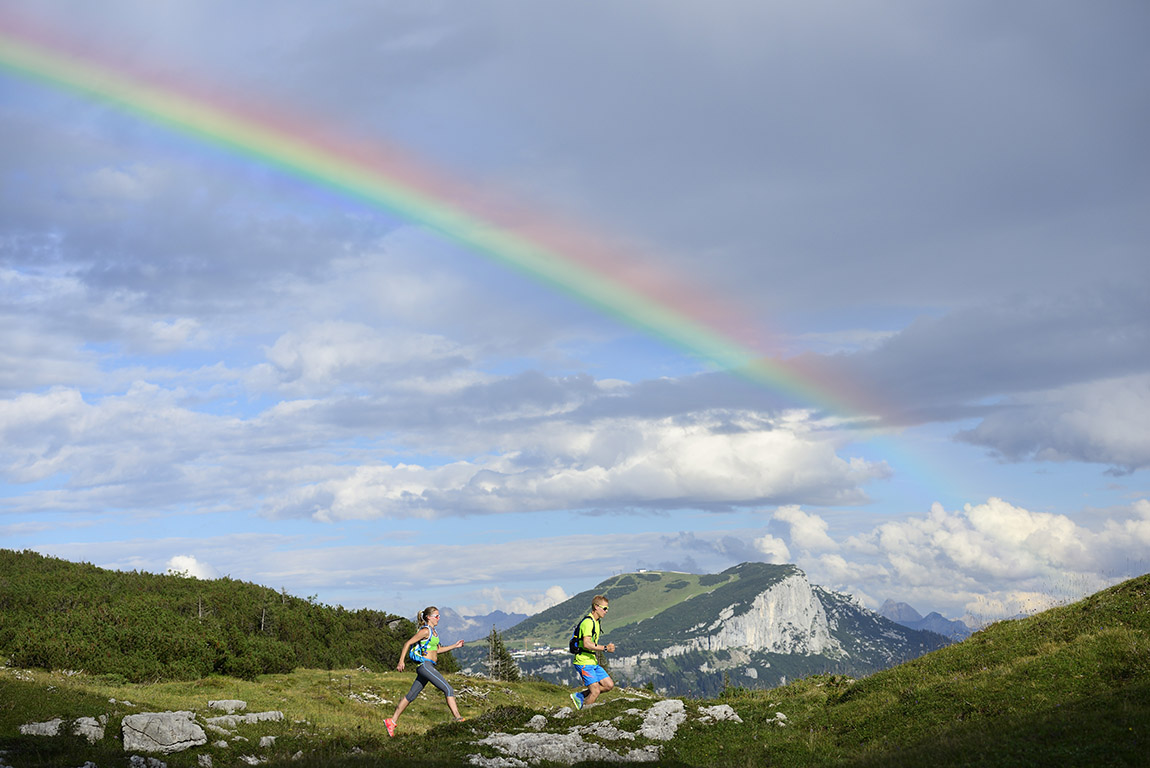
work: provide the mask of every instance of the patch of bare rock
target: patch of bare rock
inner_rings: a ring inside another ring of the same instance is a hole
[[[560,733],[546,732],[547,718],[541,715],[534,716],[526,725],[532,730],[514,734],[493,733],[476,742],[477,746],[488,746],[500,754],[492,758],[479,754],[468,755],[469,763],[480,768],[524,768],[545,761],[569,765],[579,761],[594,760],[609,762],[657,762],[661,756],[662,748],[660,744],[633,745],[638,738],[662,743],[671,740],[689,715],[682,699],[668,699],[657,702],[645,712],[634,707],[614,718],[585,725],[573,726]],[[711,723],[721,720],[742,721],[728,704],[700,708],[697,718],[700,722]],[[634,717],[642,717],[637,730],[631,731],[621,727],[624,721],[634,721]],[[552,715],[553,719],[565,719],[571,715],[570,708],[564,708]],[[586,736],[593,736],[596,741],[587,741]]]

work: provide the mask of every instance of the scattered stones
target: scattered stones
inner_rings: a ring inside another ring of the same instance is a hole
[[[212,758],[210,754],[200,754],[197,758],[198,765],[202,768],[213,768],[213,763]]]
[[[516,758],[504,757],[499,757],[489,758],[476,754],[469,756],[469,764],[477,766],[481,768],[528,768],[529,764]]]
[[[247,702],[240,700],[215,700],[213,701],[208,701],[208,708],[223,711],[228,714],[247,709]]]
[[[700,722],[708,723],[714,721],[719,721],[730,720],[739,723],[743,722],[731,706],[726,704],[722,704],[708,707],[699,707]]]
[[[99,719],[90,717],[80,717],[73,723],[73,733],[85,737],[90,743],[94,743],[104,737],[104,727],[107,719],[106,715],[102,715]],[[63,725],[63,718],[56,718],[47,722],[23,724],[19,728],[20,733],[26,735],[59,736]]]
[[[167,764],[156,758],[134,755],[129,758],[129,764],[130,768],[167,768]]]
[[[787,726],[787,718],[785,714],[780,712],[776,712],[774,718],[766,721],[769,724],[775,724],[781,727]]]
[[[530,761],[548,761],[568,765],[583,761],[640,762],[653,762],[659,759],[660,749],[656,746],[650,746],[620,754],[598,743],[584,741],[578,733],[557,734],[549,733],[525,733],[515,734],[493,733],[475,744],[493,747],[504,755]]]
[[[532,731],[517,734],[493,733],[474,743],[478,746],[489,746],[502,754],[493,758],[477,754],[467,756],[469,764],[483,768],[522,768],[545,761],[568,765],[583,761],[624,762],[655,762],[660,759],[662,747],[654,744],[636,748],[617,750],[604,743],[633,741],[640,737],[654,741],[670,741],[689,714],[683,700],[670,699],[657,702],[647,710],[632,708],[611,720],[570,727],[565,734],[540,732],[548,719],[538,714],[526,724]],[[700,708],[699,722],[727,720],[742,723],[741,719],[729,704]],[[633,733],[618,727],[625,720],[641,716],[642,720],[637,732]],[[552,718],[565,719],[571,715],[571,710],[565,707],[555,713]],[[592,737],[593,741],[586,741],[583,736]]]
[[[276,740],[276,736],[262,736],[259,743],[260,748],[268,748],[274,746]]]
[[[179,712],[143,713],[124,716],[122,723],[123,738],[125,751],[159,752],[167,754],[206,744],[208,740],[204,730],[196,723],[194,713],[186,711]]]

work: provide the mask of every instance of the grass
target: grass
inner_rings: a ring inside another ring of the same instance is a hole
[[[1150,762],[1150,581],[1148,574],[1083,600],[1027,619],[997,623],[962,642],[860,680],[835,675],[814,676],[766,692],[730,688],[717,700],[686,700],[689,719],[663,748],[662,766],[998,766],[1146,766]],[[382,722],[411,683],[410,673],[299,670],[289,675],[268,675],[251,682],[215,677],[197,681],[133,684],[76,674],[24,672],[0,668],[0,762],[20,768],[38,766],[121,765],[126,761],[118,740],[120,718],[129,711],[204,710],[209,699],[237,698],[249,701],[248,711],[281,710],[286,720],[240,727],[249,741],[173,754],[162,759],[172,768],[197,765],[196,755],[207,750],[216,767],[240,765],[240,755],[260,753],[271,767],[465,765],[468,754],[498,755],[489,747],[474,746],[487,732],[520,732],[532,716],[566,706],[569,689],[538,682],[505,683],[452,675],[466,723],[452,723],[441,697],[428,691],[406,711],[396,739],[387,739]],[[80,739],[19,736],[20,723],[108,712],[108,737],[94,746]],[[561,733],[573,725],[615,718],[633,730],[639,719],[624,710],[650,704],[631,699],[638,692],[618,689],[601,697],[602,704],[565,720],[550,719],[546,730]],[[700,706],[731,704],[744,722],[700,723],[695,716]],[[259,751],[253,747],[264,734],[278,737],[274,749]],[[366,693],[393,702],[376,704]],[[136,707],[108,702],[130,700]]]
[[[654,617],[685,600],[713,592],[718,588],[731,585],[739,580],[737,573],[725,581],[706,584],[699,584],[704,575],[673,572],[650,571],[640,574],[629,574],[608,581],[617,581],[621,578],[630,578],[636,585],[635,591],[610,598],[610,613],[603,626],[619,629]],[[505,633],[504,640],[509,648],[530,649],[538,642],[554,647],[565,647],[574,625],[574,620],[555,619],[534,625],[528,634],[521,635],[513,629]],[[590,609],[589,599],[586,606],[580,606],[580,610]]]

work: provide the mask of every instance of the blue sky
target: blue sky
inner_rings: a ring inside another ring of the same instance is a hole
[[[1074,598],[1150,569],[1150,237],[1145,3],[829,2],[287,2],[3,0],[0,17],[34,23],[104,54],[407,151],[473,188],[631,246],[644,266],[697,286],[775,342],[771,354],[797,359],[834,382],[875,392],[887,407],[880,429],[865,430],[818,402],[750,384],[400,218],[97,103],[0,70],[0,544],[112,568],[239,578],[330,603],[410,614],[431,603],[467,614],[538,611],[619,572],[652,567],[711,573],[746,560],[796,563],[816,582],[876,608],[888,597],[976,623]]]

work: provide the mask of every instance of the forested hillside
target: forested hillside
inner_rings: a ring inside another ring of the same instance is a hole
[[[134,682],[158,679],[194,679],[215,673],[250,679],[262,673],[288,672],[298,667],[324,669],[366,667],[377,669],[394,665],[403,643],[416,629],[410,620],[373,610],[348,611],[234,579],[201,580],[182,576],[112,571],[31,553],[0,549],[0,652],[13,666],[76,670],[115,676]],[[458,668],[447,653],[439,665],[448,672]]]

